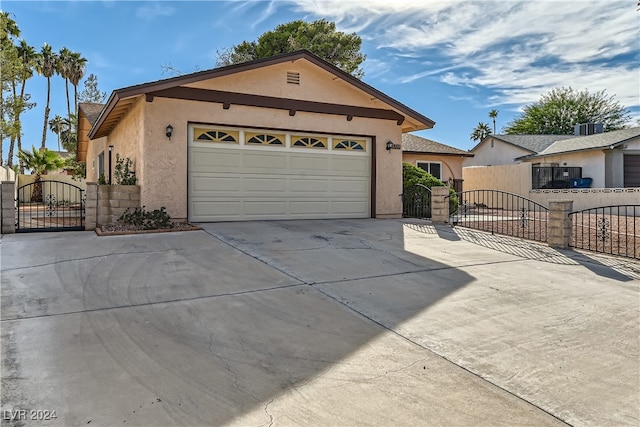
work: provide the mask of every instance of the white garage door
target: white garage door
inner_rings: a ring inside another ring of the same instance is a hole
[[[364,218],[370,217],[371,193],[371,140],[362,137],[336,136],[250,129],[211,128],[199,126],[190,126],[188,186],[189,220],[195,222],[279,219]]]

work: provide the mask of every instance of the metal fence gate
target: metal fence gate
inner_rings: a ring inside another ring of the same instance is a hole
[[[473,190],[457,193],[458,201],[458,209],[450,211],[450,224],[490,232],[494,234],[499,234],[543,242],[547,242],[547,231],[548,209],[540,204],[516,194],[495,190]]]
[[[79,187],[69,183],[58,181],[37,181],[22,186],[17,189],[16,210],[16,232],[59,231],[84,230],[85,204],[85,191]]]
[[[618,205],[593,208],[573,212],[568,215],[572,220],[572,235],[570,246],[575,248],[608,254],[632,258],[640,258],[640,205]]]
[[[409,188],[402,194],[403,210],[403,217],[425,219],[431,218],[431,189],[421,184],[416,184]]]

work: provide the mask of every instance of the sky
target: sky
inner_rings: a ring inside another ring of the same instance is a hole
[[[640,118],[640,14],[636,0],[516,0],[510,1],[466,0],[365,0],[181,1],[21,1],[1,0],[0,10],[11,13],[21,31],[21,37],[38,50],[46,42],[58,52],[63,46],[80,53],[88,60],[85,77],[92,73],[98,77],[99,89],[110,94],[112,90],[175,76],[166,72],[166,65],[185,73],[214,68],[218,52],[246,40],[253,40],[280,24],[300,19],[307,21],[325,19],[335,22],[339,31],[356,33],[363,39],[362,50],[366,55],[363,81],[435,121],[436,127],[416,134],[466,151],[476,145],[469,136],[480,121],[493,126],[488,114],[491,109],[498,110],[497,133],[520,112],[523,106],[537,101],[543,93],[560,86],[593,92],[605,90],[629,110],[634,126]],[[37,106],[23,115],[23,147],[40,146],[46,97],[46,78],[37,75],[28,81],[26,91]],[[66,115],[65,85],[62,77],[53,77],[51,87],[51,115]],[[57,149],[56,135],[48,133],[47,148]]]

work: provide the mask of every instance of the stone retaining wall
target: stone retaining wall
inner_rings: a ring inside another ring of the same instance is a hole
[[[119,217],[128,209],[133,210],[140,207],[141,196],[140,191],[140,186],[134,185],[97,185],[96,212],[96,219],[94,227],[116,223]],[[89,194],[87,194],[87,208],[89,208]],[[88,218],[90,212],[86,211],[86,217]],[[87,230],[90,222],[87,219]]]

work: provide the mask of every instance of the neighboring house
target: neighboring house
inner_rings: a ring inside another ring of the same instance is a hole
[[[471,158],[464,159],[464,167],[471,166],[489,166],[515,164],[520,163],[519,158],[524,156],[538,154],[557,141],[565,139],[576,138],[580,138],[573,135],[499,135],[490,135],[485,138],[469,152],[475,155]]]
[[[87,163],[87,181],[96,181],[102,171],[108,178],[110,163],[112,172],[116,155],[133,160],[141,192],[141,204],[152,210],[164,206],[173,218],[195,221],[392,217],[401,217],[402,155],[400,148],[402,133],[433,128],[433,121],[307,51],[299,51],[269,58],[195,73],[115,90],[96,116],[99,107],[83,105],[79,110],[78,159]]]
[[[574,136],[570,138],[558,140],[540,152],[535,154],[525,156],[517,160],[543,166],[551,166],[582,167],[582,177],[590,177],[593,181],[590,187],[597,188],[617,188],[640,187],[640,127],[626,129],[585,136]]]
[[[462,173],[463,159],[473,157],[472,153],[456,148],[409,133],[402,134],[402,157],[403,161],[424,169],[432,175],[446,183],[450,183],[454,186],[462,181]]]

